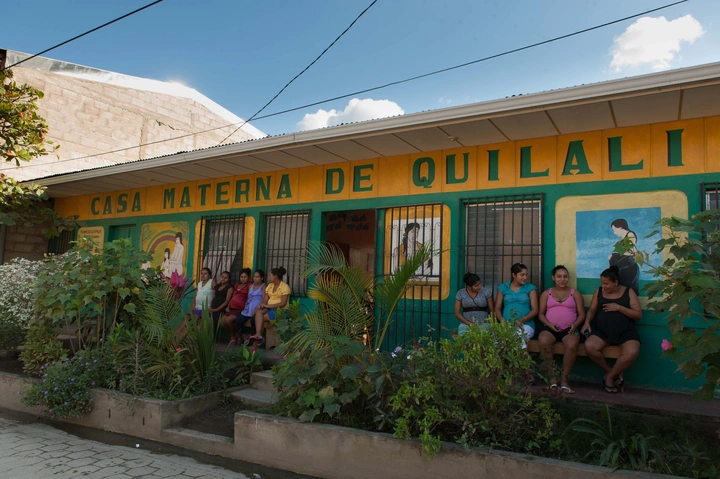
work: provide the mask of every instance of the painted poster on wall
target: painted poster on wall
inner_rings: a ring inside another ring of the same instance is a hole
[[[141,248],[153,255],[149,267],[160,267],[163,276],[171,277],[174,272],[181,276],[187,276],[187,253],[186,244],[189,233],[189,224],[184,221],[172,222],[146,223],[142,225],[140,236]]]
[[[400,266],[404,264],[408,257],[412,257],[421,246],[427,243],[434,245],[435,250],[441,243],[441,218],[433,216],[425,218],[399,219],[392,221],[391,228],[391,272],[395,273]],[[440,259],[439,252],[417,269],[413,278],[416,281],[439,282],[440,274]]]
[[[654,230],[653,225],[661,219],[661,207],[632,208],[585,211],[576,211],[576,239],[577,243],[576,256],[577,279],[597,279],[602,271],[611,266],[617,266],[619,270],[619,281],[621,285],[632,288],[638,294],[644,283],[653,280],[652,274],[636,262],[634,256],[639,251],[650,253],[649,264],[658,264],[662,262],[662,257],[653,253],[656,239],[645,237]],[[628,239],[635,247],[623,254],[614,252],[616,242]]]

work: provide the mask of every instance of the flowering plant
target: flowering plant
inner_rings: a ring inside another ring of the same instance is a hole
[[[43,374],[41,379],[27,390],[22,401],[31,406],[43,405],[52,418],[80,417],[91,410],[93,405],[90,389],[97,387],[111,387],[115,385],[113,364],[102,347],[91,350],[81,350],[73,357],[57,363],[45,365],[42,370]]]
[[[31,261],[20,258],[11,260],[7,263],[0,265],[0,284],[13,286],[0,288],[0,348],[16,347],[23,342],[26,333],[31,319],[35,316],[35,298],[33,294],[34,284],[43,267],[43,261]]]

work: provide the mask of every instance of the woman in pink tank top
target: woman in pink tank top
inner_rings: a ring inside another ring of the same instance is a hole
[[[552,269],[552,276],[555,286],[543,292],[540,298],[539,313],[538,318],[540,322],[538,341],[544,358],[546,370],[554,369],[552,365],[553,355],[552,350],[555,343],[559,341],[564,344],[563,370],[559,385],[556,377],[552,377],[550,388],[555,389],[560,388],[562,392],[570,394],[575,393],[569,386],[568,377],[576,359],[579,342],[578,328],[584,322],[585,310],[582,295],[576,290],[568,286],[569,278],[569,272],[564,266],[559,265]]]

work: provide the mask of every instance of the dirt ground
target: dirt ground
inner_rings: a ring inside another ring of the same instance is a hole
[[[183,421],[181,427],[207,433],[215,434],[227,437],[234,437],[234,415],[236,411],[247,409],[239,401],[233,400],[228,400],[220,403],[213,408],[204,411]]]
[[[0,371],[10,373],[19,374],[23,374],[23,363],[17,358],[10,359],[0,359]]]

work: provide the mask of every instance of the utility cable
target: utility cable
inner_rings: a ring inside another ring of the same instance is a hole
[[[366,12],[377,3],[377,0],[373,0],[350,24],[346,29],[307,66],[284,86],[259,110],[234,130],[221,141],[217,144],[219,145],[223,143],[246,124],[255,119],[263,111],[288,88],[291,84],[308,70],[347,33]]]
[[[21,64],[34,58],[44,54],[67,44],[78,39],[112,24],[162,2],[164,0],[157,0],[153,2],[137,9],[99,26],[85,32],[58,44],[26,58],[0,70],[3,71]]]
[[[469,62],[401,80],[339,96],[307,104],[297,107],[261,116],[255,116],[255,120],[268,118],[341,99],[360,94],[370,92],[437,74],[471,65],[507,55],[582,34],[588,32],[671,7],[689,1],[681,0],[666,5],[598,25],[533,44],[496,54]],[[121,152],[174,140],[180,139],[221,129],[246,124],[249,120],[225,125],[174,137],[122,148],[105,152],[56,161],[55,163],[73,161]],[[0,171],[13,169],[11,168],[0,168]]]

